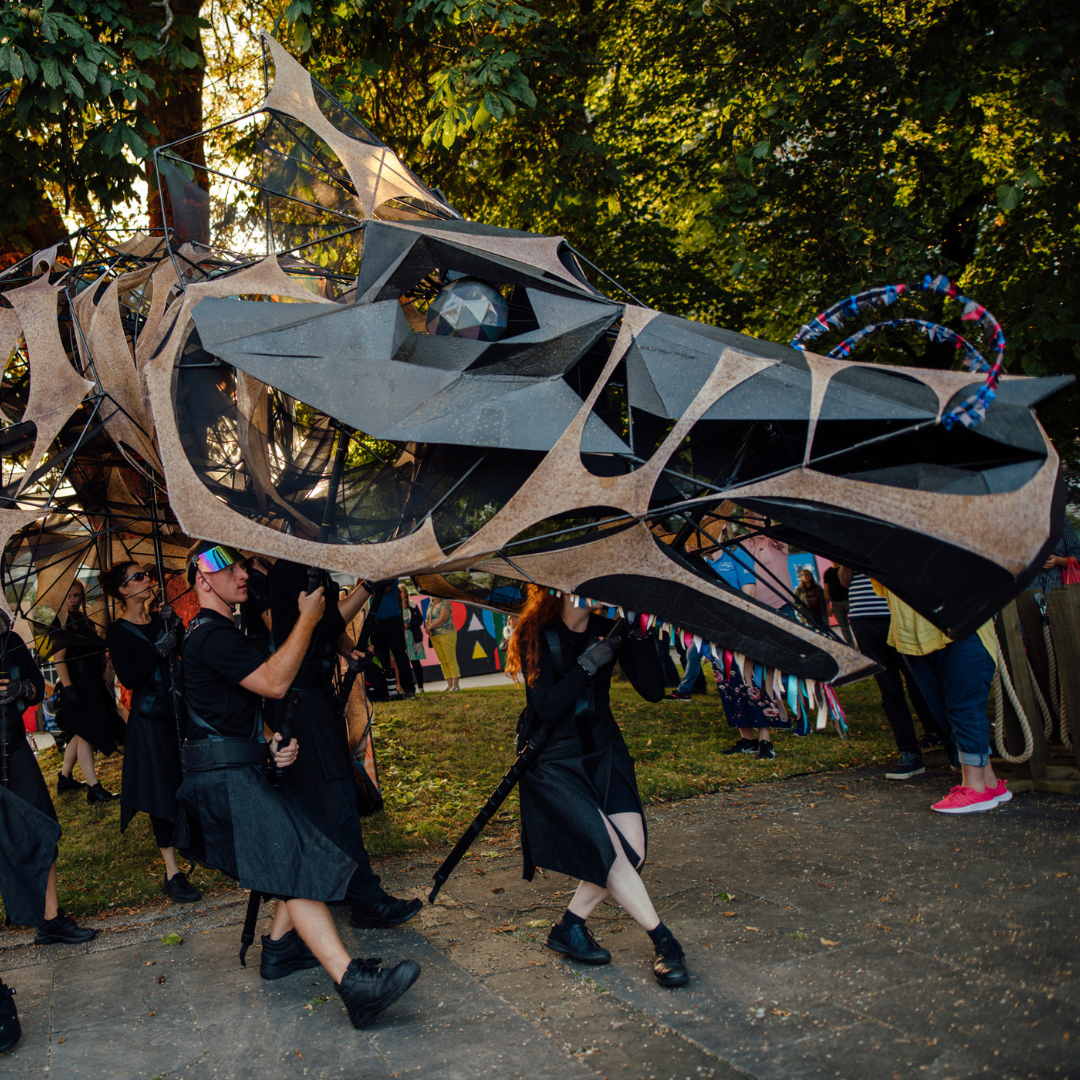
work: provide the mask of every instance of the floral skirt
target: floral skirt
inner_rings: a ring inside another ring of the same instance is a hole
[[[784,729],[792,727],[791,721],[784,716],[777,705],[763,690],[752,683],[747,683],[735,665],[731,667],[729,676],[725,678],[722,664],[714,663],[713,668],[717,685],[729,726],[733,728],[773,728]]]

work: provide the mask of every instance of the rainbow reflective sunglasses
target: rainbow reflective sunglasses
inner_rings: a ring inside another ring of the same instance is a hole
[[[189,583],[193,584],[196,570],[200,571],[205,574],[215,573],[237,563],[246,562],[245,558],[237,551],[229,546],[221,545],[216,545],[196,555],[189,569]]]

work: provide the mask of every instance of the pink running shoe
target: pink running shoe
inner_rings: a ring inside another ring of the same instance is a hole
[[[948,796],[932,806],[932,810],[939,813],[952,814],[961,814],[979,812],[995,809],[998,805],[998,801],[990,790],[980,793],[971,788],[959,786],[952,790]]]
[[[996,787],[992,788],[987,788],[987,794],[992,796],[999,806],[1009,801],[1013,798],[1013,794],[1008,789],[1004,780],[999,779]]]

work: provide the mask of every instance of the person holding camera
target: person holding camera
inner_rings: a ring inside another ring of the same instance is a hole
[[[654,978],[664,987],[684,986],[689,980],[682,947],[657,915],[639,872],[645,861],[647,834],[633,763],[609,704],[610,683],[616,659],[637,692],[648,701],[659,702],[664,696],[664,676],[654,644],[638,632],[618,631],[587,602],[579,608],[568,594],[558,598],[547,589],[531,585],[508,651],[507,672],[524,674],[529,705],[518,727],[519,746],[529,739],[538,723],[552,730],[533,766],[520,779],[521,836],[525,880],[531,880],[538,865],[581,880],[560,921],[551,927],[546,944],[553,951],[590,964],[609,964],[611,955],[597,943],[585,921],[609,896],[646,930],[654,946]]]
[[[122,833],[140,810],[148,815],[166,869],[161,891],[179,904],[199,901],[202,892],[192,886],[177,864],[173,838],[179,809],[175,795],[182,781],[179,739],[169,658],[176,657],[182,626],[168,627],[160,615],[146,610],[153,597],[153,581],[149,572],[135,561],[116,564],[98,578],[105,594],[123,605],[119,615],[106,631],[105,642],[115,672],[122,685],[132,691],[126,734],[120,798],[120,829]]]
[[[177,797],[182,810],[183,846],[201,863],[236,879],[243,888],[278,900],[270,933],[262,941],[276,943],[274,962],[281,975],[321,964],[333,980],[355,1027],[362,1028],[409,989],[419,975],[420,966],[408,959],[385,971],[378,961],[349,958],[326,904],[343,900],[358,864],[311,820],[285,786],[275,788],[266,774],[268,756],[283,775],[296,764],[302,747],[264,724],[262,699],[282,700],[292,686],[327,606],[322,588],[298,594],[296,626],[269,657],[233,623],[233,608],[248,598],[245,559],[233,548],[205,541],[194,545],[188,556],[188,580],[200,602],[200,614],[189,624],[182,657],[188,713],[184,749],[185,776]]]
[[[349,594],[340,598],[338,586],[324,570],[316,576],[327,600],[323,614],[313,632],[307,649],[285,697],[270,706],[271,725],[286,720],[306,753],[282,776],[282,784],[323,831],[358,864],[347,893],[351,908],[351,926],[358,928],[390,928],[408,921],[422,909],[421,899],[402,900],[386,893],[371,866],[363,835],[346,720],[336,705],[335,679],[342,656],[363,667],[371,663],[370,650],[360,654],[345,629],[380,586],[363,581]],[[291,636],[300,616],[300,600],[308,585],[309,571],[306,567],[280,558],[268,575],[268,597],[275,647],[279,647]],[[396,588],[387,593],[397,599]],[[264,959],[272,953],[264,947]]]
[[[0,842],[6,857],[0,860],[0,894],[7,917],[16,925],[37,926],[35,944],[79,944],[92,940],[97,931],[79,926],[59,908],[56,870],[57,844],[62,833],[49,792],[34,754],[28,744],[22,716],[25,709],[44,698],[44,679],[24,643],[11,629],[7,615],[0,611],[0,778],[3,827],[8,834],[0,833]],[[5,991],[0,989],[0,1019],[5,1039],[18,1039],[18,1021],[13,1002],[3,1000]]]

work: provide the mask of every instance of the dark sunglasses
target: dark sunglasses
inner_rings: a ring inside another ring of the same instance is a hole
[[[133,581],[139,583],[147,580],[150,578],[150,574],[144,571],[137,571],[125,579],[122,584],[126,585],[128,583]]]

